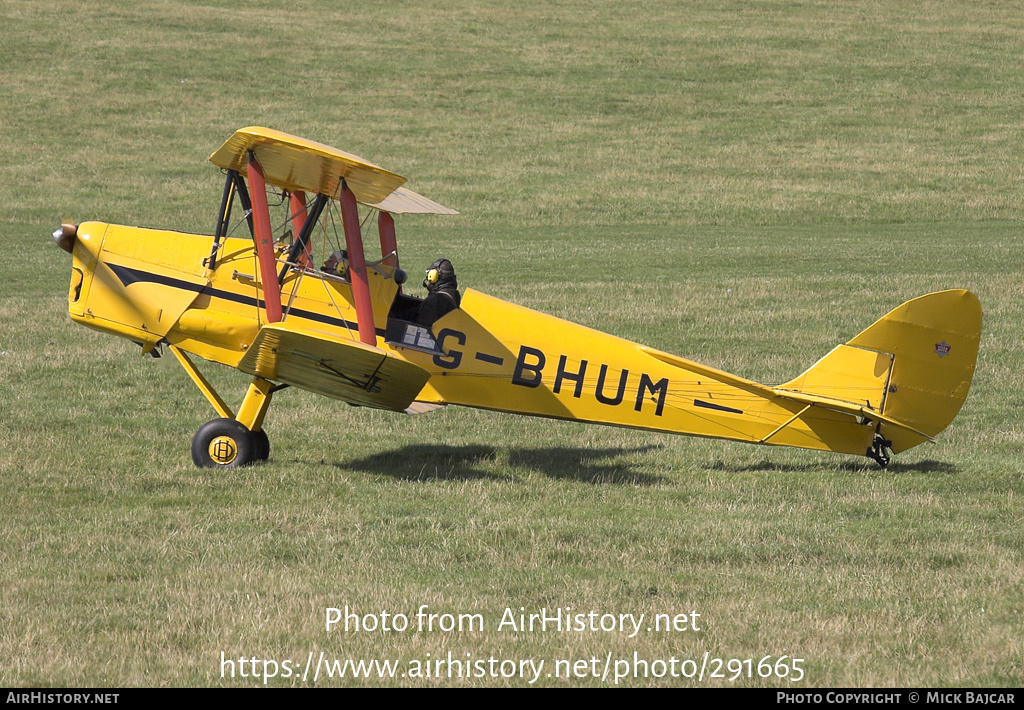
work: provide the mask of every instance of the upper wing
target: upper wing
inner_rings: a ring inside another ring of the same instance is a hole
[[[357,405],[402,412],[411,405],[431,375],[427,370],[360,342],[294,329],[284,322],[267,325],[262,328],[237,367],[241,371],[270,380],[281,382]]]
[[[360,203],[396,213],[422,213],[453,214],[457,213],[407,189],[399,189],[407,180],[360,157],[326,145],[267,128],[253,126],[240,129],[210,156],[210,161],[224,169],[244,171],[250,151],[254,152],[268,182],[282,190],[305,191],[336,197],[339,191],[339,183],[343,178]]]
[[[279,188],[292,191],[301,190],[333,196],[338,194],[339,181],[343,178],[360,202],[374,203],[384,199],[405,182],[405,178],[377,166],[359,157],[325,145],[263,127],[247,127],[237,131],[210,157],[210,161],[222,168],[244,172],[250,150],[255,153],[268,181]]]
[[[378,203],[367,205],[394,214],[431,214],[458,215],[457,211],[439,204],[404,187],[399,187],[386,198]]]

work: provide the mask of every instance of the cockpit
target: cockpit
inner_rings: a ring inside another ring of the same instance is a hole
[[[273,237],[273,257],[277,272],[277,284],[282,304],[282,319],[287,318],[302,282],[308,279],[320,282],[339,314],[336,320],[352,329],[351,318],[341,314],[355,306],[358,321],[386,321],[385,340],[400,346],[440,353],[426,324],[416,321],[425,299],[402,293],[408,274],[400,268],[394,222],[389,206],[394,211],[449,214],[457,213],[409,191],[398,189],[379,204],[363,204],[360,211],[351,192],[346,206],[345,183],[340,181],[341,194],[336,200],[320,193],[308,204],[304,191],[280,189],[268,181],[265,187]],[[228,238],[247,236],[258,242],[250,186],[238,171],[228,169],[211,251],[204,263],[211,270],[217,267],[221,249]],[[374,259],[363,246],[379,240],[380,256]],[[368,343],[376,337],[364,335],[360,325],[361,339]],[[415,326],[415,338],[409,338],[409,326]],[[272,292],[263,284],[268,297]]]

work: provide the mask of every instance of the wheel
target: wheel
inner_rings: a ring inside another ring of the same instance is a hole
[[[191,451],[193,461],[196,466],[201,468],[234,467],[246,465],[254,460],[256,452],[256,444],[253,434],[243,425],[234,419],[222,418],[210,421],[201,427],[192,440]]]
[[[261,429],[252,433],[254,444],[254,461],[264,461],[268,460],[270,451],[270,445],[269,438],[265,430]]]

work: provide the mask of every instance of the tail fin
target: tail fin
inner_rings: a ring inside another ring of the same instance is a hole
[[[975,368],[980,340],[982,313],[979,300],[973,293],[963,290],[950,290],[925,295],[911,300],[896,308],[844,345],[840,345],[796,379],[778,388],[781,395],[788,391],[855,405],[881,414],[878,432],[894,453],[909,449],[940,433],[952,422],[966,399]]]

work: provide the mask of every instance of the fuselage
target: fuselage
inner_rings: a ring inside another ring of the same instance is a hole
[[[389,313],[401,289],[395,278],[397,267],[383,262],[367,269],[377,349],[427,370],[431,377],[414,398],[423,403],[460,405],[529,415],[745,441],[864,454],[874,435],[873,427],[844,414],[765,395],[766,387],[468,289],[459,308],[421,330],[421,339],[409,323],[397,331]],[[228,367],[237,367],[267,320],[259,265],[252,239],[224,239],[211,262],[211,236],[89,222],[78,227],[68,311],[76,322],[138,342],[146,352],[163,342]],[[311,267],[286,269],[281,284],[282,321],[306,333],[338,339],[359,340],[352,286],[347,280]],[[283,259],[284,246],[277,248],[277,259]]]

